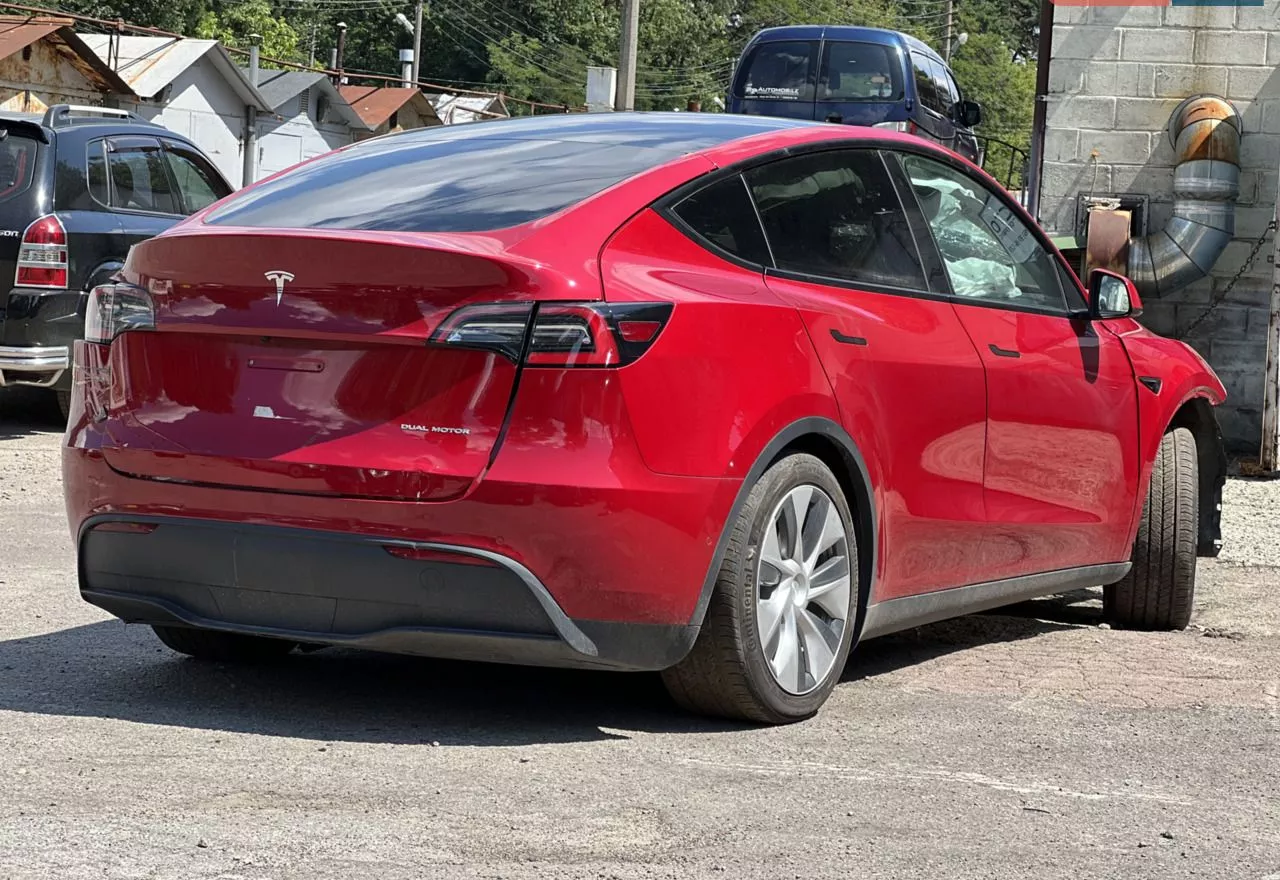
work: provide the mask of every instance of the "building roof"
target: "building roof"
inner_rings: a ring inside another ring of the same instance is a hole
[[[270,109],[261,93],[251,85],[247,77],[234,63],[224,48],[216,40],[176,38],[151,36],[122,36],[102,34],[86,34],[81,38],[100,58],[126,81],[137,95],[143,98],[154,98],[191,66],[206,57],[246,104],[265,111]]]
[[[444,124],[457,124],[501,117],[509,115],[497,95],[463,95],[448,93],[428,95],[430,101]]]
[[[324,73],[313,71],[279,70],[260,69],[258,73],[258,89],[268,101],[269,109],[277,109],[304,91],[321,81],[329,82],[328,76]],[[248,68],[240,67],[242,72],[248,75]]]
[[[433,106],[418,88],[410,87],[379,87],[348,85],[341,87],[340,92],[370,128],[375,130],[403,108],[409,106],[430,125],[438,125],[442,123]]]
[[[83,76],[101,91],[130,96],[136,94],[128,84],[97,56],[94,52],[73,29],[73,21],[68,18],[0,16],[0,58],[8,57],[44,39]]]
[[[257,89],[265,96],[269,110],[274,112],[306,90],[317,86],[345,124],[350,128],[371,131],[375,127],[367,125],[333,83],[326,73],[314,71],[259,69]],[[247,76],[248,68],[240,67],[241,71]]]

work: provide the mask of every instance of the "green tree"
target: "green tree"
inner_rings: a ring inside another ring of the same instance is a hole
[[[1035,90],[1035,65],[1024,58],[1015,58],[1013,50],[996,34],[971,34],[969,40],[951,57],[951,65],[966,97],[983,105],[984,121],[977,133],[1006,142],[1024,153],[1029,149]],[[1009,187],[1023,186],[1021,160],[1006,146],[994,142],[989,144],[986,162],[987,169]],[[1014,171],[1010,175],[1011,158]]]
[[[234,0],[234,2],[220,2],[205,11],[194,28],[194,36],[206,39],[217,39],[229,47],[247,48],[251,33],[262,36],[261,53],[267,58],[295,62],[299,60],[298,33],[283,17],[275,15],[267,0]],[[270,61],[264,61],[264,66],[270,66]]]
[[[206,0],[64,0],[55,7],[71,13],[107,20],[122,20],[128,23],[142,25],[175,33],[191,34],[208,7]],[[37,4],[32,5],[56,6],[54,4]]]

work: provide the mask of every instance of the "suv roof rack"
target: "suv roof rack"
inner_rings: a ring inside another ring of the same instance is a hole
[[[74,125],[78,123],[99,122],[109,119],[115,121],[146,125],[153,124],[133,113],[122,109],[97,106],[62,104],[55,104],[48,108],[43,118],[43,125],[55,129]]]

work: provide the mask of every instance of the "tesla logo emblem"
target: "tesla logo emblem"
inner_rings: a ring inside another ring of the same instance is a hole
[[[274,282],[276,287],[276,306],[280,305],[285,287],[285,285],[293,280],[295,276],[291,273],[279,270],[273,270],[264,273],[265,277],[270,281]]]

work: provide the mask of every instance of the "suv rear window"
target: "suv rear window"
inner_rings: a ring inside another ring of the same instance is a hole
[[[817,43],[812,41],[765,42],[754,49],[744,65],[744,73],[738,87],[738,96],[748,99],[813,102],[815,93],[814,72]]]
[[[209,224],[257,227],[354,229],[392,231],[447,232],[489,231],[528,223],[575,204],[619,182],[674,158],[673,151],[597,142],[547,140],[497,136],[450,137],[420,130],[370,140],[300,166],[280,177],[231,197],[206,218]]]
[[[33,139],[0,129],[0,189],[0,202],[6,201],[20,194],[29,188],[33,178],[38,143]]]

